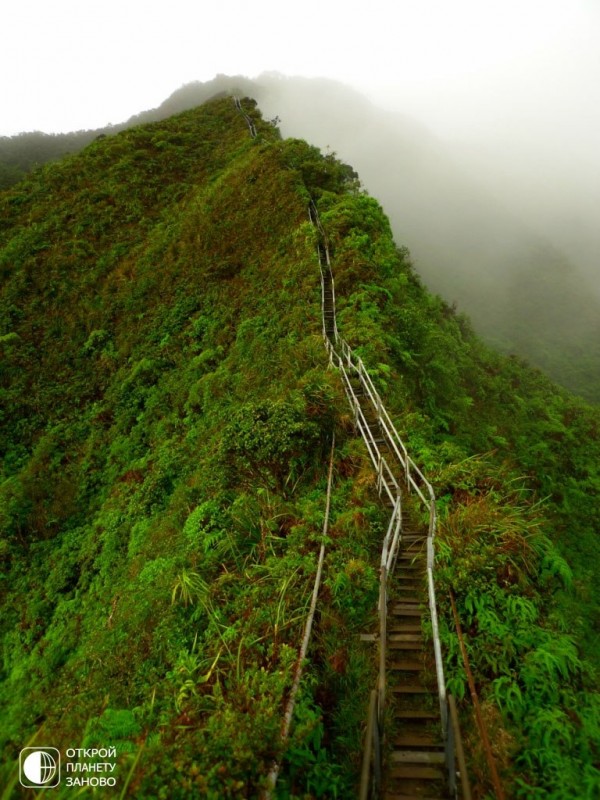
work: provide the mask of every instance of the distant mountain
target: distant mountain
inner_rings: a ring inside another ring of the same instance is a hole
[[[78,152],[98,136],[116,132],[126,126],[122,125],[98,130],[90,130],[59,134],[47,134],[39,131],[19,134],[11,137],[0,137],[0,189],[7,188],[20,180],[30,171],[36,167],[61,158],[69,154]]]
[[[84,146],[97,135],[113,133],[127,126],[159,120],[194,107],[219,94],[236,92],[255,97],[267,117],[278,118],[283,135],[305,138],[325,150],[329,148],[358,170],[365,187],[380,200],[390,218],[397,242],[409,248],[418,271],[430,288],[471,316],[477,330],[489,342],[504,352],[515,352],[541,368],[565,386],[591,401],[600,401],[600,297],[567,254],[527,227],[527,219],[519,219],[464,172],[464,153],[455,162],[451,149],[412,119],[379,109],[353,89],[328,79],[287,78],[276,74],[265,74],[254,81],[240,76],[218,75],[213,81],[191,83],[178,89],[157,108],[140,113],[121,125],[107,130],[42,138],[36,133],[0,140],[0,180],[7,184],[32,165]]]

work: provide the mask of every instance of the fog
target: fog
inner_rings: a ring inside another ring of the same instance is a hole
[[[504,15],[482,3],[489,22],[499,24],[509,52],[494,63],[494,50],[482,20],[473,15],[473,36],[492,49],[488,59],[483,51],[471,64],[470,74],[452,75],[436,84],[410,88],[404,81],[401,89],[390,85],[364,86],[364,92],[379,105],[420,119],[443,144],[446,152],[468,177],[548,242],[561,249],[587,275],[590,290],[600,293],[600,226],[597,221],[600,204],[600,105],[597,100],[600,77],[600,50],[597,45],[600,28],[600,3],[576,2],[559,6],[549,2],[544,9],[538,4],[524,2],[518,15],[513,15],[510,2]]]
[[[567,121],[561,108],[562,131],[545,116],[491,131],[460,130],[457,124],[435,129],[407,113],[406,109],[394,113],[383,97],[371,105],[333,85],[325,91],[325,84],[313,81],[309,90],[307,82],[277,93],[277,99],[264,99],[265,110],[270,114],[278,102],[284,134],[305,136],[322,147],[329,145],[358,169],[368,190],[382,200],[401,238],[408,236],[415,258],[429,260],[430,247],[438,251],[442,235],[459,247],[457,261],[468,251],[476,252],[483,248],[500,262],[511,242],[505,240],[508,225],[512,235],[537,234],[545,243],[559,249],[590,278],[590,289],[599,290],[600,226],[597,221],[600,208],[600,150],[597,146],[600,123],[586,127],[577,117]],[[589,114],[598,114],[594,105]]]
[[[458,135],[458,126],[444,137],[410,115],[385,108],[346,84],[326,79],[290,78],[271,72],[254,79],[220,76],[211,82],[190,84],[175,92],[160,108],[138,119],[162,117],[199,103],[218,92],[240,92],[255,97],[266,118],[278,117],[282,135],[303,138],[352,165],[359,172],[364,188],[381,202],[391,221],[397,245],[409,247],[415,267],[428,287],[471,317],[479,333],[495,346],[524,356],[569,387],[596,401],[600,374],[600,299],[598,295],[598,238],[595,217],[598,207],[597,156],[582,147],[557,153],[542,136],[536,141],[530,126],[528,148],[516,130],[514,146],[500,138],[472,141]],[[573,149],[577,134],[576,125],[570,135]]]

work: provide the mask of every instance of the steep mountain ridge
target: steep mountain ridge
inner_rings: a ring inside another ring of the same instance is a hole
[[[455,156],[452,149],[410,118],[381,110],[352,89],[334,81],[285,77],[269,72],[252,80],[239,76],[218,75],[213,81],[191,83],[178,89],[156,109],[142,112],[123,124],[101,131],[76,134],[83,146],[100,133],[114,133],[128,126],[162,119],[202,103],[220,93],[240,92],[255,97],[266,115],[280,118],[283,135],[303,138],[322,148],[330,147],[357,169],[367,189],[380,200],[392,223],[396,238],[410,248],[417,270],[429,287],[470,316],[478,332],[502,352],[516,352],[547,372],[558,382],[592,402],[600,400],[600,328],[600,303],[593,278],[548,236],[534,232],[523,215],[518,215],[509,200],[498,202],[479,180],[475,165],[467,175],[464,153]],[[26,137],[0,140],[0,162],[6,161],[9,172],[30,163]],[[49,154],[36,160],[41,161],[75,147],[73,135],[48,137],[44,145],[38,133],[30,145],[35,153],[47,146]]]
[[[12,781],[19,749],[36,734],[60,748],[117,746],[119,790],[136,797],[249,797],[259,793],[274,757],[282,756],[281,796],[353,796],[361,753],[361,732],[375,665],[356,635],[370,626],[377,596],[377,564],[385,519],[338,380],[329,367],[322,340],[316,235],[307,213],[310,197],[317,203],[334,259],[339,326],[368,367],[413,452],[435,483],[440,499],[439,567],[442,589],[452,586],[471,637],[477,675],[498,740],[504,778],[519,797],[536,790],[558,798],[597,786],[593,741],[598,719],[587,655],[594,657],[596,599],[591,575],[597,553],[598,413],[514,359],[505,359],[482,346],[465,319],[423,289],[376,201],[359,191],[354,170],[299,140],[282,141],[249,100],[243,101],[259,132],[255,140],[229,98],[95,142],[81,154],[49,166],[0,196],[1,345],[3,349],[2,483],[3,777]],[[334,427],[337,441],[329,550],[315,638],[288,748],[282,752],[279,731],[316,561],[329,445]],[[447,606],[442,597],[443,639],[450,678],[460,698],[464,682]],[[478,765],[476,736],[469,739],[479,787],[488,781]],[[544,508],[535,505],[535,495],[549,497]]]

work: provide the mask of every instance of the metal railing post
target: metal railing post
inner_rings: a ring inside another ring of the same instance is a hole
[[[385,705],[386,687],[386,672],[385,668],[386,662],[387,629],[387,575],[386,566],[381,566],[380,588],[379,611],[380,634],[379,639],[379,665],[378,698],[378,721],[380,730],[383,730]]]
[[[379,746],[376,746],[377,728],[376,712],[377,708],[377,694],[376,690],[372,690],[370,696],[365,739],[365,745],[363,755],[359,796],[359,800],[368,800],[369,796],[371,769],[371,759],[373,755],[377,761],[378,756],[377,751]]]
[[[458,764],[458,771],[460,778],[462,794],[462,800],[471,800],[471,788],[466,763],[455,700],[452,695],[448,695],[448,704],[449,708],[450,724],[449,728],[452,729],[453,735],[454,748],[456,756],[455,762],[450,765],[454,772],[454,780],[456,784],[456,761]]]
[[[455,757],[455,746],[456,740],[454,727],[451,723],[447,729],[445,740],[445,760],[448,777],[448,788],[451,797],[456,797],[456,780]],[[451,699],[448,696],[448,701]]]

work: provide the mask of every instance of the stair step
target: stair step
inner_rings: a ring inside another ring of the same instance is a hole
[[[397,719],[428,720],[434,720],[439,718],[439,712],[423,709],[408,709],[402,710],[403,709],[396,711],[395,716]]]
[[[404,604],[395,604],[391,610],[392,615],[397,616],[421,616],[422,612],[420,607],[416,605]]]
[[[391,753],[390,759],[393,763],[400,764],[426,764],[430,765],[437,764],[445,764],[445,756],[444,752],[436,751],[404,750],[396,750]]]
[[[408,650],[423,650],[423,641],[420,639],[413,639],[397,640],[388,638],[387,643],[388,650],[397,650],[401,649]]]
[[[423,780],[430,780],[443,781],[445,776],[443,771],[435,767],[420,765],[416,766],[410,765],[398,765],[391,768],[390,773],[390,777],[394,779]]]
[[[405,622],[400,622],[390,617],[387,628],[389,633],[403,633],[407,634],[412,633],[417,634],[421,633],[422,629],[420,624],[413,624]]]
[[[418,733],[404,733],[393,737],[393,746],[397,747],[412,748],[435,747],[441,748],[442,746],[439,737],[435,737],[431,735]]]
[[[406,642],[421,643],[423,642],[423,638],[421,634],[417,632],[403,633],[394,632],[388,634],[388,641],[399,642]]]
[[[434,795],[412,794],[398,794],[393,790],[391,791],[386,791],[384,797],[385,800],[445,800],[438,794]]]
[[[395,661],[389,664],[389,669],[391,670],[406,671],[419,672],[423,670],[423,665],[419,662],[413,660],[403,659],[401,660]]]
[[[394,694],[429,694],[432,692],[428,688],[421,684],[411,683],[403,683],[394,687],[390,687],[390,691]]]
[[[422,647],[422,642],[416,641],[388,641],[388,650],[393,651],[403,650],[404,651],[421,651]]]

